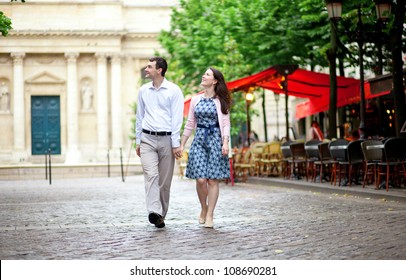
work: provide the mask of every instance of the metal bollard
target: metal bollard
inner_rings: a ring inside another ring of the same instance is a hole
[[[48,163],[49,169],[49,183],[51,186],[52,182],[51,167],[51,149],[48,150],[49,154],[48,157],[49,161],[49,165]]]
[[[120,154],[121,168],[122,181],[124,182],[125,181],[124,176],[123,163],[122,152],[122,148],[120,148]]]
[[[45,151],[45,176],[46,178],[44,179],[48,180],[48,158],[47,151]]]
[[[107,150],[107,163],[108,167],[107,165],[108,169],[108,177],[110,177],[110,161],[109,150]]]

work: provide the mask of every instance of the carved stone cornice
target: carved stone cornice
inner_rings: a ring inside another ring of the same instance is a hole
[[[96,30],[92,31],[86,30],[10,30],[8,37],[56,37],[61,36],[61,37],[65,36],[70,37],[124,37],[142,39],[153,39],[157,37],[158,33],[138,33],[133,31],[125,30]]]
[[[129,32],[125,34],[124,37],[132,39],[156,39],[158,35],[158,33],[143,33]]]

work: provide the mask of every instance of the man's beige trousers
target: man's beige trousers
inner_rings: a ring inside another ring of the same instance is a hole
[[[172,152],[171,140],[171,136],[158,136],[142,133],[140,148],[141,163],[143,168],[146,199],[146,205],[148,213],[152,213],[153,212],[161,215],[165,217],[167,213],[169,205],[170,191],[172,181],[175,162],[175,158]]]

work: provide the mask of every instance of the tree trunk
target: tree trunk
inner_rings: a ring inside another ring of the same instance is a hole
[[[398,0],[397,3],[395,13],[395,21],[394,26],[391,31],[391,44],[392,50],[393,72],[393,80],[394,102],[396,126],[396,136],[401,137],[400,131],[406,120],[406,101],[404,88],[403,81],[403,74],[402,45],[402,41],[403,25],[405,18],[405,0]],[[406,136],[403,134],[402,136]]]

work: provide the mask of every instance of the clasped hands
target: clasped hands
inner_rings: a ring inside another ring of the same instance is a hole
[[[179,146],[181,147],[172,148],[173,155],[174,155],[176,159],[181,159],[182,157],[183,147]]]

